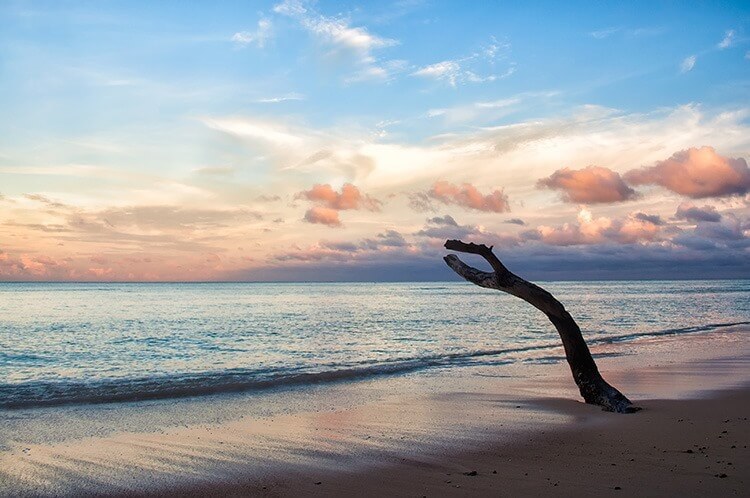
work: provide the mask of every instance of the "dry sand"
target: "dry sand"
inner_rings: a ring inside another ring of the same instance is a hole
[[[600,346],[597,353],[633,352],[625,356],[605,356],[598,361],[607,378],[645,408],[635,415],[615,415],[580,403],[564,363],[540,365],[520,364],[432,372],[319,388],[313,395],[304,391],[293,394],[303,401],[295,410],[278,410],[267,416],[241,416],[243,406],[249,414],[263,404],[264,396],[218,397],[182,404],[171,402],[0,413],[0,446],[0,495],[17,496],[59,495],[266,496],[535,496],[543,494],[562,496],[638,495],[643,496],[750,496],[748,451],[750,400],[750,345],[746,329],[684,337],[670,337],[624,346]],[[193,411],[191,422],[179,427],[176,420]],[[282,392],[264,394],[268,400],[285,396]],[[210,423],[207,413],[220,417]]]

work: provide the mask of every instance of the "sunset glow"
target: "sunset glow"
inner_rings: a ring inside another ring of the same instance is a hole
[[[563,4],[521,9],[498,5],[411,1],[341,6],[289,0],[278,2],[235,4],[218,12],[207,3],[187,11],[178,3],[67,3],[4,2],[0,9],[1,82],[0,157],[0,279],[7,281],[432,280],[450,277],[441,260],[445,239],[460,238],[493,245],[511,266],[535,278],[630,278],[747,277],[750,273],[750,130],[748,36],[739,20],[741,6],[709,10],[672,6],[613,9],[573,9]],[[692,36],[679,36],[688,25]]]

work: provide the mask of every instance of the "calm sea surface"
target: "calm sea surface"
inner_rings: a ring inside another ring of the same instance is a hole
[[[424,369],[541,359],[560,342],[553,327],[541,313],[513,297],[464,283],[200,284],[0,284],[0,409],[67,403],[127,401],[257,389],[275,385],[315,383]],[[715,330],[717,325],[750,321],[750,281],[560,282],[543,284],[567,306],[590,342],[635,340],[646,335],[697,333]]]

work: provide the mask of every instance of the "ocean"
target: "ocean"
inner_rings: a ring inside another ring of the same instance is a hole
[[[0,283],[0,410],[67,404],[127,402],[269,389],[289,385],[301,386],[426,370],[521,362],[565,361],[559,354],[560,339],[545,315],[516,298],[461,282],[437,283]],[[652,336],[709,333],[733,324],[750,323],[750,280],[709,281],[542,282],[563,303],[580,325],[589,343],[628,343]]]

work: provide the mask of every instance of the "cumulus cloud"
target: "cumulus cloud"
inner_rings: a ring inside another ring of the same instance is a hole
[[[354,185],[348,183],[343,185],[339,193],[330,184],[316,184],[310,190],[299,192],[294,198],[299,199],[304,199],[318,204],[308,210],[305,215],[304,220],[311,223],[324,224],[330,226],[341,226],[338,211],[345,210],[358,210],[379,211],[382,205],[381,201],[364,194]]]
[[[253,44],[260,48],[264,47],[267,40],[271,37],[272,31],[272,24],[270,20],[266,19],[259,19],[256,30],[252,31],[242,31],[234,34],[231,39],[237,46],[245,46]]]
[[[721,215],[714,206],[706,205],[702,207],[698,207],[688,203],[681,203],[678,207],[674,218],[695,222],[717,222],[721,220]]]
[[[722,218],[719,222],[705,222],[701,221],[697,223],[694,232],[696,235],[717,241],[725,245],[747,247],[750,240],[746,233],[747,231],[738,217],[730,215]]]
[[[672,239],[673,244],[702,252],[713,251],[725,252],[740,251],[746,259],[746,252],[750,245],[750,232],[739,217],[732,215],[725,215],[718,221],[697,221],[695,228],[691,231],[686,231],[679,234]]]
[[[607,168],[596,166],[589,166],[579,170],[565,168],[555,171],[550,177],[539,180],[536,185],[540,188],[547,188],[562,191],[562,199],[568,202],[588,204],[620,202],[636,197],[636,192],[625,183],[619,174]]]
[[[316,184],[309,190],[300,192],[294,197],[304,199],[321,204],[328,208],[335,210],[353,210],[364,209],[370,211],[379,211],[383,202],[364,194],[357,187],[347,182],[341,187],[341,192],[337,192],[330,184]]]
[[[304,217],[304,220],[310,223],[317,224],[322,224],[334,227],[340,226],[341,224],[338,212],[336,209],[320,206],[314,206],[307,210]]]
[[[508,198],[502,189],[493,191],[488,194],[483,194],[472,184],[466,183],[456,185],[446,181],[436,181],[428,192],[412,194],[410,198],[410,204],[416,211],[435,211],[432,200],[448,205],[457,205],[465,208],[479,211],[500,213],[510,211]]]
[[[537,240],[548,245],[561,246],[589,245],[611,243],[629,244],[655,240],[660,234],[661,230],[659,220],[644,216],[640,213],[632,214],[623,219],[614,219],[606,217],[595,218],[589,210],[583,208],[578,215],[577,223],[566,223],[560,226],[540,226],[533,230],[527,231],[522,235],[529,240]]]
[[[625,180],[632,184],[641,185],[660,185],[676,193],[693,198],[717,197],[738,194],[745,194],[750,192],[750,170],[745,159],[724,157],[717,153],[712,147],[705,146],[700,148],[691,148],[677,152],[666,160],[657,162],[654,166],[632,170],[625,174]]]

